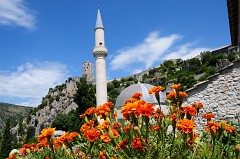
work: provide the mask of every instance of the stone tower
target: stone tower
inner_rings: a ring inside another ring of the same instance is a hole
[[[94,81],[94,70],[93,63],[89,62],[84,62],[82,66],[82,76],[85,77],[86,77],[86,81],[89,82],[93,83]]]
[[[105,48],[104,33],[104,29],[100,12],[100,9],[98,8],[96,23],[95,30],[95,46],[93,50],[93,54],[95,58],[96,66],[96,91],[97,103],[97,107],[107,102],[107,89],[106,70],[106,58],[108,51],[106,47]]]

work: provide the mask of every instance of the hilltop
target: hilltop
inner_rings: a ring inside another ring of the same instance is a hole
[[[16,125],[19,121],[19,120],[25,116],[29,113],[31,109],[34,109],[31,107],[29,107],[17,105],[6,103],[1,103],[0,101],[0,113],[1,111],[0,116],[0,133],[2,132],[5,124],[5,120],[8,118],[11,118],[12,120],[12,126]]]

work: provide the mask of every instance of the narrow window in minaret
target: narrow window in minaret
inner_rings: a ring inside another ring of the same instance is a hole
[[[99,44],[101,47],[102,43],[102,42],[100,42]]]

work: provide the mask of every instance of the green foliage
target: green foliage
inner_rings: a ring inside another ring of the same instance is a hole
[[[203,81],[206,80],[207,76],[207,74],[204,75],[199,78],[199,81]]]
[[[228,57],[227,57],[230,62],[234,62],[232,61],[236,60],[236,56],[238,55],[239,57],[239,52],[232,52],[228,54]]]
[[[114,84],[114,88],[119,88],[121,83],[122,82],[115,79],[111,82]]]
[[[60,95],[57,95],[56,97],[56,101],[59,101],[60,99]]]
[[[60,96],[63,97],[67,94],[64,93],[60,93]]]
[[[69,130],[70,127],[71,129],[71,124],[70,126],[71,123],[68,117],[68,115],[60,113],[58,114],[57,115],[53,121],[51,127],[55,127],[57,131],[58,130],[62,130],[68,132]]]
[[[110,91],[108,91],[109,101],[113,103],[115,103],[116,102],[116,98],[119,96],[120,92],[118,89],[115,88]]]
[[[211,75],[215,74],[217,70],[216,69],[215,67],[211,66],[209,66],[206,72],[207,73],[210,75]]]
[[[146,74],[144,74],[142,78],[142,83],[144,83],[148,75]]]
[[[174,66],[174,62],[171,60],[165,60],[163,64],[165,66],[168,68],[172,66]]]
[[[0,158],[7,158],[12,148],[12,136],[10,130],[10,118],[8,118],[5,123],[6,123],[4,130],[2,143],[0,144],[2,145],[0,151]]]
[[[22,120],[20,120],[19,123],[18,132],[17,130],[18,136],[23,136],[24,134],[24,129],[22,124]]]
[[[209,64],[209,60],[213,57],[212,56],[211,52],[207,51],[209,52],[204,52],[200,53],[200,57],[201,57],[202,64]]]
[[[201,64],[200,60],[197,58],[193,58],[189,60],[189,70],[191,71],[195,71],[199,69],[199,67]]]
[[[72,77],[69,77],[68,80],[68,84],[72,79]]]
[[[26,134],[25,143],[29,143],[32,138],[34,138],[35,134],[35,127],[31,126],[30,125],[27,129]]]
[[[73,110],[71,111],[67,114],[63,114],[59,113],[56,117],[52,123],[51,127],[55,127],[57,131],[58,130],[62,130],[68,132],[79,131],[79,128],[83,121],[80,120],[80,123],[78,120],[79,120],[79,115],[76,110]],[[78,121],[77,124],[76,121]]]
[[[48,100],[49,100],[49,104],[51,104],[54,100],[55,99],[51,96]]]
[[[107,90],[108,92],[114,89],[114,84],[111,82],[110,81],[107,85]]]
[[[86,78],[82,77],[81,79],[80,77],[80,81],[77,85],[78,88],[76,94],[74,96],[74,101],[78,106],[78,107],[75,112],[75,116],[73,115],[76,119],[74,122],[75,123],[75,127],[77,127],[78,129],[74,131],[79,131],[79,128],[82,122],[79,117],[79,115],[85,112],[87,108],[94,107],[96,102],[95,91],[94,86],[92,84],[88,84],[86,80]]]

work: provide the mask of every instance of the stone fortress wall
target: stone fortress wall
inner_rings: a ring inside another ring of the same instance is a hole
[[[202,102],[204,106],[204,109],[200,111],[199,115],[196,119],[197,126],[197,130],[203,130],[206,123],[207,122],[200,117],[207,112],[211,112],[216,115],[216,121],[225,120],[236,119],[238,112],[240,115],[240,60],[237,60],[231,65],[221,70],[216,74],[206,80],[208,81],[203,82],[192,89],[187,91],[189,96],[185,99],[187,100],[182,104],[185,106],[190,105],[194,102]]]

